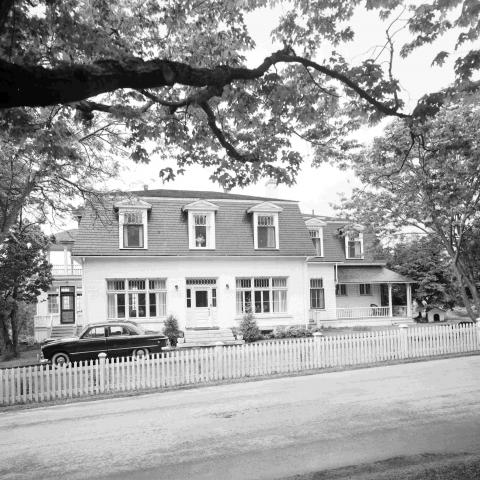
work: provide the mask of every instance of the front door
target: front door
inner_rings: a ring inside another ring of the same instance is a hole
[[[60,324],[75,324],[75,287],[71,286],[60,286]]]
[[[217,290],[215,285],[187,285],[187,312],[188,326],[192,328],[198,327],[196,328],[202,327],[206,328],[216,326]]]

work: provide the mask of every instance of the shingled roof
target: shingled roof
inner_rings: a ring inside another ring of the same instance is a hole
[[[142,197],[152,206],[148,220],[148,249],[119,250],[118,214],[114,210],[114,203],[118,201],[118,197],[106,200],[96,211],[91,208],[86,208],[81,221],[78,235],[72,254],[79,256],[187,256],[195,257],[210,256],[313,256],[315,252],[297,202],[291,201],[212,192],[162,190],[144,190],[137,192],[128,192],[132,196]],[[215,223],[216,239],[216,250],[189,250],[188,233],[188,216],[181,208],[195,199],[207,200],[218,206]],[[283,209],[279,214],[279,250],[254,250],[252,215],[247,213],[248,209],[266,200],[278,203]]]
[[[55,240],[49,247],[50,251],[62,251],[64,248],[64,244],[73,244],[75,241],[78,233],[78,229],[72,229],[55,233],[53,236]]]
[[[315,262],[335,262],[349,264],[367,264],[371,263],[378,264],[385,264],[385,259],[377,256],[373,247],[376,238],[374,233],[368,231],[363,232],[364,246],[364,259],[347,259],[345,251],[345,242],[344,238],[338,234],[338,230],[349,222],[343,219],[337,219],[333,220],[327,217],[304,215],[304,221],[314,218],[317,218],[324,221],[326,224],[323,229],[324,256],[311,259],[308,261]]]

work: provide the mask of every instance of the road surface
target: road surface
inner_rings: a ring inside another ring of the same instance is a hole
[[[480,453],[480,356],[424,362],[217,386],[14,411],[0,412],[0,475],[1,479],[177,479],[274,479],[399,456],[427,453]]]

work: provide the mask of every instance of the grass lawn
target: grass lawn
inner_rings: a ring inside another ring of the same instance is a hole
[[[35,345],[30,347],[28,346],[20,345],[18,350],[19,352],[19,356],[8,360],[4,359],[4,356],[0,356],[0,368],[9,368],[21,366],[26,366],[39,363],[37,357],[40,353],[40,345]]]

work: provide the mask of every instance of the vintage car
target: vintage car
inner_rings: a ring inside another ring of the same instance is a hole
[[[161,352],[164,347],[168,346],[168,338],[160,333],[154,332],[145,332],[141,327],[130,322],[107,322],[100,324],[91,324],[86,326],[78,337],[64,338],[48,341],[41,347],[43,359],[54,364],[59,364],[67,362],[97,359],[99,353],[104,352],[109,357],[140,356]]]

